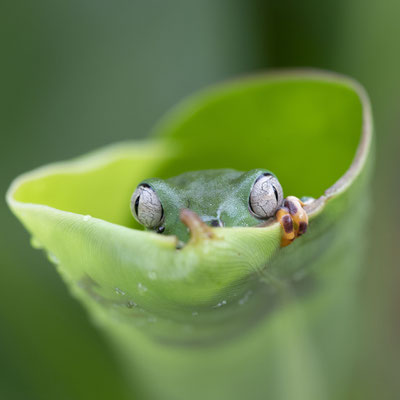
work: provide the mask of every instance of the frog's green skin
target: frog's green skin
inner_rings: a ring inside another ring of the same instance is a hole
[[[249,208],[249,197],[251,189],[255,182],[261,175],[267,173],[276,176],[266,169],[256,169],[246,172],[237,171],[232,169],[219,169],[217,170],[208,170],[187,172],[165,180],[156,178],[147,179],[140,183],[150,185],[158,196],[164,209],[164,220],[161,226],[165,228],[163,233],[169,235],[175,235],[182,241],[186,242],[189,238],[189,232],[187,226],[180,220],[180,210],[187,208],[198,214],[207,225],[228,227],[239,226],[244,227],[257,225],[265,220],[254,217]]]

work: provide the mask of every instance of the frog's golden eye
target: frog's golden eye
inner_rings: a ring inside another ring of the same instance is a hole
[[[265,173],[256,180],[251,190],[249,200],[249,207],[254,216],[261,219],[265,219],[274,216],[277,210],[283,204],[283,190],[278,180],[271,174]]]
[[[140,184],[137,188],[133,194],[131,198],[131,211],[136,220],[141,224],[147,228],[151,229],[156,228],[162,223],[164,215],[164,211],[160,201],[156,193],[149,185],[145,184]]]

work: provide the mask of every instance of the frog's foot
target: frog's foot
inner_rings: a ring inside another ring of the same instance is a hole
[[[205,239],[213,238],[214,234],[211,228],[201,219],[197,213],[189,209],[182,209],[180,212],[180,218],[183,223],[189,228],[190,234],[190,242],[195,243]]]
[[[284,247],[288,245],[293,242],[295,238],[300,236],[306,233],[308,225],[308,216],[306,212],[303,207],[306,204],[294,196],[289,196],[284,200],[283,207],[279,208],[276,214],[277,219],[280,223],[283,230],[283,234],[281,242],[281,247]]]

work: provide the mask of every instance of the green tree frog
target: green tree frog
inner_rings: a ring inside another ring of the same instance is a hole
[[[308,225],[308,217],[302,201],[293,196],[284,199],[282,187],[275,175],[267,170],[259,169],[243,172],[231,169],[218,169],[216,170],[190,171],[165,180],[157,178],[146,179],[138,185],[131,198],[131,211],[135,219],[147,229],[161,234],[176,235],[180,241],[185,242],[200,235],[213,236],[211,227],[250,227],[259,225],[271,218],[277,218],[282,227],[282,246],[288,245],[297,237],[305,233]]]

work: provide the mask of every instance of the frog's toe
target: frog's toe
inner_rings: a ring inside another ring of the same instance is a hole
[[[291,216],[288,209],[286,207],[282,207],[277,211],[276,215],[278,222],[281,224],[283,232],[281,243],[281,247],[284,247],[290,244],[295,238],[295,230],[292,217]]]
[[[295,238],[302,235],[306,233],[308,226],[308,216],[306,212],[303,207],[304,203],[300,200],[293,196],[288,196],[284,201],[283,207],[278,210],[276,214],[277,219],[280,223],[283,229],[282,241],[281,242],[281,247],[284,247],[291,243]]]
[[[212,230],[200,217],[197,213],[189,209],[182,209],[180,212],[180,218],[183,223],[189,228],[190,234],[190,242],[194,243],[202,240],[207,239],[213,238],[214,235]]]
[[[288,196],[284,202],[284,206],[288,209],[293,221],[295,229],[296,237],[306,233],[308,226],[308,216],[306,212],[303,208],[304,204],[301,200],[294,196]]]

